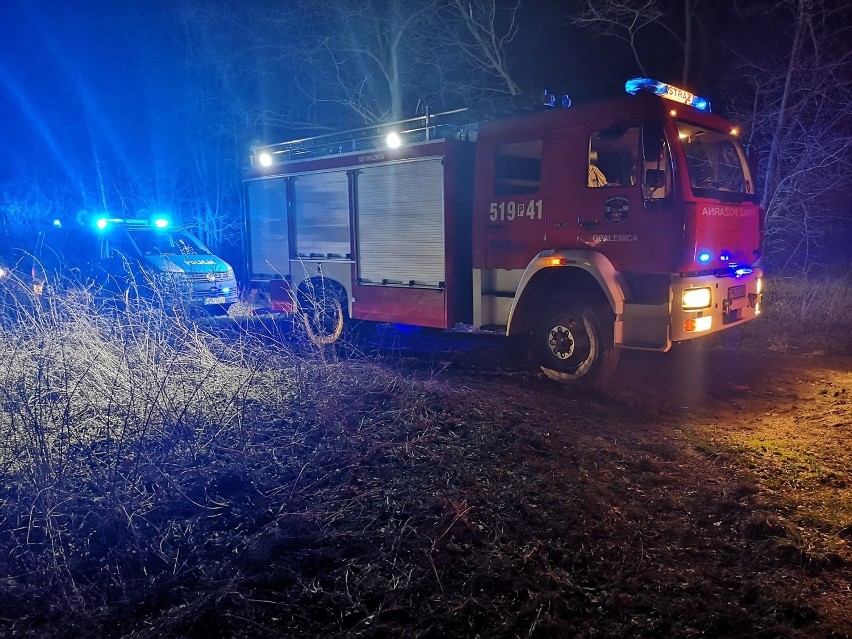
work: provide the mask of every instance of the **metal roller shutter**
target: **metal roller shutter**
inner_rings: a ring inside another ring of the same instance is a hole
[[[360,169],[357,175],[357,228],[359,277],[362,282],[406,285],[438,286],[445,281],[444,212],[443,168],[441,158],[437,158]]]
[[[295,252],[299,257],[346,257],[350,255],[349,186],[346,171],[320,173],[299,175],[293,179],[293,211],[295,222]]]
[[[247,188],[249,215],[251,270],[251,277],[260,278],[273,278],[277,275],[283,276],[290,275],[289,246],[286,193],[286,180],[281,178],[250,182]]]

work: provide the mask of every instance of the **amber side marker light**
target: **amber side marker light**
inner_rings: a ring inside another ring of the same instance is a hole
[[[712,317],[701,317],[688,319],[684,321],[684,330],[687,332],[700,332],[709,330],[712,326]]]
[[[561,257],[550,257],[547,262],[548,266],[564,266],[568,264],[567,258]]]

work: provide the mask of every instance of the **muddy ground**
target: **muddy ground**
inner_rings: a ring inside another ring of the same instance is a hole
[[[635,636],[852,637],[852,356],[740,350],[736,338],[689,345],[665,354],[624,352],[615,378],[602,390],[570,389],[508,364],[498,346],[481,341],[450,356],[431,354],[414,339],[396,337],[397,352],[411,351],[410,367],[420,373],[429,357],[436,381],[453,389],[443,409],[441,421],[454,461],[440,464],[456,468],[436,498],[447,525],[428,548],[436,586],[446,601],[436,636]],[[419,637],[425,618],[414,613],[405,634]]]

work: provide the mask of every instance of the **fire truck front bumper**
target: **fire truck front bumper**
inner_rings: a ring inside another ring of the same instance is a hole
[[[764,277],[760,269],[743,269],[728,277],[719,277],[715,275],[696,277],[682,277],[673,281],[671,290],[672,317],[670,331],[670,338],[672,342],[684,341],[730,328],[754,319],[760,315],[763,310]]]

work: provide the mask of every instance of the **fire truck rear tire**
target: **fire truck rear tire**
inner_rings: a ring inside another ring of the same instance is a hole
[[[332,345],[343,333],[345,321],[345,313],[338,288],[332,285],[326,285],[317,288],[310,297],[300,295],[299,303],[302,322],[308,337],[312,343],[318,346]]]
[[[613,346],[613,320],[611,311],[607,308],[597,308],[579,305],[563,305],[553,304],[553,309],[543,317],[538,329],[533,334],[533,347],[543,373],[548,377],[560,382],[589,385],[601,385],[610,377],[616,367],[620,351]]]

